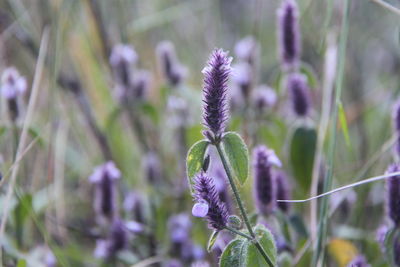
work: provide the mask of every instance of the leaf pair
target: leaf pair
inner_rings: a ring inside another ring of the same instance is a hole
[[[237,182],[238,182],[242,185],[245,183],[249,175],[249,159],[248,150],[246,145],[240,135],[234,132],[227,132],[222,138],[221,142],[222,146],[222,151],[225,155],[227,159],[230,170]],[[209,144],[211,143],[207,140],[201,140],[194,144],[190,149],[188,153],[186,162],[187,166],[187,173],[189,184],[192,188],[193,183],[193,179],[196,174],[201,171],[203,165],[204,159]]]

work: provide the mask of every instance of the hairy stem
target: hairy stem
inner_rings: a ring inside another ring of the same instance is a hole
[[[225,229],[231,231],[231,232],[246,238],[250,240],[253,240],[253,237],[242,232],[240,232],[240,231],[228,226],[225,226]]]
[[[220,142],[216,143],[218,144],[215,144],[216,147],[222,162],[229,181],[231,187],[238,205],[243,219],[252,239],[253,237],[254,243],[255,245],[269,266],[273,267],[274,265],[271,260],[257,240],[249,220],[245,209],[237,188],[234,182],[232,174],[224,153]]]

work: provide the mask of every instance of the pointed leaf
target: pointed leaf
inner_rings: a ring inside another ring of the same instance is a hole
[[[248,150],[246,145],[240,135],[234,132],[228,132],[223,136],[222,141],[222,147],[233,175],[236,180],[242,185],[246,182],[249,174],[249,159]]]
[[[188,153],[186,162],[187,170],[188,181],[191,189],[193,182],[193,177],[194,177],[196,173],[200,172],[201,169],[203,165],[204,157],[207,148],[209,144],[210,143],[206,140],[201,140],[194,144],[190,149]]]
[[[274,265],[278,264],[277,263],[277,250],[275,240],[271,232],[267,228],[262,225],[258,225],[254,228],[254,232],[256,236],[264,250],[267,254]],[[254,244],[251,244],[248,250],[248,259],[247,263],[249,267],[263,266],[267,266],[266,262]]]
[[[294,133],[291,141],[290,152],[290,158],[291,164],[293,171],[294,176],[299,184],[304,190],[309,190],[311,183],[311,179],[315,152],[317,136],[316,130],[314,128],[304,127],[298,127]]]
[[[214,231],[211,235],[208,242],[207,249],[208,252],[212,252],[211,251],[217,239],[219,232],[220,231]]]
[[[240,238],[234,240],[229,243],[223,252],[220,258],[220,261],[219,266],[222,267],[247,267],[246,262],[246,256],[249,243],[246,239],[242,239]]]

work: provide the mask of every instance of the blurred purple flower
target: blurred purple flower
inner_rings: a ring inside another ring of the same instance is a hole
[[[2,75],[1,80],[1,86],[0,90],[3,97],[6,99],[11,120],[14,121],[18,118],[20,112],[19,110],[18,97],[24,94],[27,89],[27,82],[25,77],[21,76],[17,70],[17,69],[13,67],[8,67],[10,68],[5,69]]]
[[[170,236],[172,243],[178,243],[182,244],[187,242],[189,240],[190,232],[192,225],[190,218],[187,213],[181,213],[170,217],[168,221],[168,228],[170,235]]]
[[[287,78],[287,87],[289,91],[291,98],[292,103],[294,112],[297,116],[302,117],[307,116],[310,110],[311,106],[311,101],[310,92],[306,76],[302,74],[298,73],[291,73]]]
[[[218,139],[224,131],[226,122],[228,119],[227,94],[227,86],[228,80],[231,70],[230,64],[233,58],[228,57],[228,53],[223,51],[222,49],[217,49],[212,52],[207,65],[202,72],[204,74],[203,97],[203,113],[204,125],[210,130],[214,137]],[[206,135],[207,138],[211,138],[209,131]]]
[[[158,156],[156,153],[151,151],[146,154],[143,161],[143,166],[146,178],[151,184],[156,183],[160,181],[162,174],[161,168],[161,164]]]
[[[96,213],[99,218],[105,218],[112,219],[116,214],[116,209],[117,193],[115,181],[120,178],[121,174],[113,162],[110,161],[106,163],[95,168],[93,174],[89,177],[89,181],[95,185],[95,195],[94,208]]]
[[[133,81],[132,73],[131,73],[137,62],[138,57],[133,47],[129,45],[118,44],[113,47],[110,57],[110,65],[112,66],[115,80],[116,80],[117,84],[123,85],[124,87],[128,87],[132,85]]]
[[[397,137],[396,152],[399,157],[400,155],[400,100],[398,100],[393,109],[393,122]]]
[[[236,57],[242,61],[246,62],[252,66],[256,65],[259,55],[259,51],[260,47],[258,42],[251,36],[247,36],[236,43],[234,50]]]
[[[245,62],[241,62],[233,66],[232,71],[232,81],[236,84],[245,100],[248,100],[249,98],[253,80],[254,79],[253,75],[253,71],[249,63]]]
[[[176,54],[175,49],[173,45],[170,41],[163,41],[159,43],[156,49],[156,53],[158,58],[158,62],[164,75],[168,82],[172,86],[176,86],[180,84],[185,77],[187,72],[186,68],[181,65],[178,60]]]
[[[129,193],[128,193],[124,200],[123,205],[123,207],[126,213],[128,213],[130,218],[132,218],[140,223],[144,223],[145,221],[144,207],[143,198],[142,194],[138,192],[133,191]]]
[[[226,208],[224,204],[220,201],[218,193],[216,190],[213,180],[204,173],[202,172],[196,175],[194,189],[194,197],[197,203],[203,202],[207,203],[209,207],[208,212],[206,217],[209,223],[209,227],[215,230],[222,230],[227,224],[228,217],[228,213]]]
[[[276,104],[277,100],[277,96],[276,91],[266,85],[261,85],[254,90],[252,95],[252,99],[253,105],[256,109],[259,114],[265,112],[266,109],[271,108]]]
[[[387,189],[386,201],[387,199],[387,210],[388,216],[393,222],[396,227],[399,227],[400,223],[400,175],[388,178],[386,181]],[[400,166],[397,164],[391,164],[388,168],[386,173],[390,173],[399,172],[400,170]]]
[[[16,68],[12,67],[8,67],[10,68],[5,69],[2,75],[1,82],[1,92],[3,97],[8,100],[17,98],[18,96],[24,94],[27,89],[27,82],[25,78],[26,77],[21,76]]]
[[[363,255],[359,255],[355,257],[347,266],[348,267],[370,267],[370,266],[367,262],[364,256]]]
[[[384,242],[386,237],[386,235],[389,229],[388,228],[386,225],[382,225],[377,229],[376,234],[376,239],[378,243],[380,246],[382,253],[385,254],[385,246]]]
[[[145,70],[138,70],[135,74],[133,85],[132,95],[132,99],[143,100],[147,99],[149,93],[151,81],[151,74],[149,71]]]
[[[275,173],[276,185],[276,198],[280,200],[289,200],[291,197],[291,190],[287,176],[283,171],[280,171]],[[286,213],[289,211],[290,207],[289,203],[285,202],[278,202],[277,205],[279,209]]]
[[[272,172],[272,165],[276,165],[280,167],[281,163],[275,154],[273,150],[267,149],[267,147],[263,145],[259,145],[254,149],[253,154],[254,181],[254,186],[253,190],[254,194],[254,199],[257,207],[260,213],[264,215],[269,215],[274,211],[276,204],[275,202],[276,198],[276,187],[275,178]]]
[[[297,68],[299,64],[300,58],[300,31],[298,19],[298,7],[296,1],[292,0],[284,0],[280,7],[277,11],[278,27],[278,45],[280,56],[281,63],[284,70],[293,70]]]
[[[96,247],[93,255],[97,258],[109,258],[114,256],[117,252],[126,248],[128,240],[126,228],[124,224],[120,219],[116,219],[112,224],[110,230],[109,237],[105,240],[100,239],[96,241]]]
[[[172,259],[168,261],[162,266],[165,267],[183,267],[183,264],[178,260],[176,259]]]

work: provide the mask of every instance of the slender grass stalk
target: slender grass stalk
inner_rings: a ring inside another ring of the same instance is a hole
[[[400,9],[399,9],[388,3],[382,0],[370,0],[373,2],[390,11],[394,13],[395,14],[400,16]]]
[[[40,47],[39,56],[37,61],[34,79],[32,87],[32,91],[29,102],[28,107],[27,113],[25,118],[21,135],[16,155],[16,159],[20,158],[20,155],[25,148],[28,137],[28,130],[32,121],[37,98],[39,94],[39,87],[45,61],[47,50],[49,38],[49,29],[45,28],[43,33]],[[7,191],[3,208],[3,215],[1,219],[0,230],[0,240],[2,240],[4,235],[6,224],[8,218],[10,206],[11,199],[13,195],[14,190],[16,183],[17,174],[19,169],[19,164],[17,164],[15,168],[12,170],[10,182]],[[0,263],[2,263],[2,251],[0,248]]]
[[[241,213],[241,215],[243,219],[251,237],[253,238],[254,242],[255,245],[269,266],[273,267],[274,265],[269,257],[261,246],[258,240],[257,240],[249,220],[245,209],[237,188],[233,179],[233,177],[228,163],[222,147],[221,142],[218,142],[218,143],[214,145],[216,146],[218,153],[222,162],[229,181],[231,187],[235,197]]]
[[[318,190],[318,182],[320,175],[324,146],[325,138],[329,123],[329,117],[331,108],[332,98],[332,94],[334,83],[334,73],[329,73],[329,69],[337,66],[329,66],[329,64],[336,64],[329,61],[336,59],[337,55],[336,50],[336,46],[334,38],[332,36],[328,36],[328,44],[325,58],[324,79],[323,86],[322,109],[318,130],[316,151],[315,155],[312,173],[312,182],[310,191],[311,195],[316,195]],[[310,208],[310,231],[312,240],[316,240],[317,230],[317,210],[318,206],[316,201],[312,201]]]
[[[338,112],[338,104],[340,103],[341,93],[343,85],[346,51],[348,32],[349,8],[349,0],[344,0],[343,5],[343,13],[340,37],[339,57],[338,66],[338,73],[336,80],[335,106],[333,108],[332,120],[333,124],[331,130],[331,137],[328,158],[328,170],[326,174],[323,189],[324,192],[329,191],[332,185],[334,162],[337,134]],[[320,219],[318,229],[318,235],[315,253],[314,253],[312,262],[313,262],[312,266],[324,266],[325,251],[324,246],[326,240],[327,230],[328,206],[328,198],[323,198],[320,209]]]

